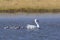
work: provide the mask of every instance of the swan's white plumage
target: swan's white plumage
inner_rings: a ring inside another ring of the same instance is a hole
[[[28,29],[38,29],[39,27],[39,23],[38,25],[37,19],[34,20],[36,24],[36,27],[35,25],[31,25],[29,24],[25,27]]]
[[[27,28],[28,29],[33,29],[37,27],[34,25],[29,25],[28,23]]]

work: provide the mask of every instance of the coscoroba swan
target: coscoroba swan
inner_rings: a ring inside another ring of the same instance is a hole
[[[26,27],[28,29],[36,29],[40,28],[38,23],[37,19],[33,20],[35,21],[36,25],[37,26],[28,24]]]

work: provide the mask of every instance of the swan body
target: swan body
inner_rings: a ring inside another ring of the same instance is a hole
[[[27,27],[27,29],[38,29],[39,27],[39,23],[38,25],[37,19],[33,20],[35,21],[36,25],[32,25],[28,24]]]
[[[29,25],[28,23],[27,28],[28,29],[35,29],[37,27],[34,25]]]

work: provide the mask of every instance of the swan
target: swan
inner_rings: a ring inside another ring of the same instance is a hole
[[[36,29],[40,28],[38,23],[37,20],[37,19],[34,20],[36,24],[36,26],[34,25],[27,24],[26,28],[29,29]]]

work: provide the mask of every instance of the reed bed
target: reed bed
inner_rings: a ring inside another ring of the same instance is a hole
[[[60,0],[0,0],[0,12],[60,12]]]

